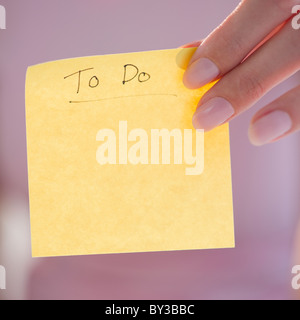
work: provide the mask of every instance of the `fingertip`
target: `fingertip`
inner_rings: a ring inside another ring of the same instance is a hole
[[[184,49],[189,48],[196,48],[200,46],[203,41],[204,40],[197,40],[199,41],[195,41],[184,45],[179,48],[182,48]]]
[[[253,131],[253,127],[254,126],[250,125],[248,131],[248,136],[249,140],[252,145],[257,147],[265,145],[261,142],[259,138],[257,138],[255,131],[254,129]]]
[[[290,116],[287,112],[280,110],[275,110],[252,122],[249,128],[248,134],[250,142],[255,146],[262,146],[266,144],[274,142],[280,139],[286,135],[292,128],[293,124],[292,120]]]
[[[209,83],[217,79],[220,74],[219,68],[210,59],[204,58],[200,58],[200,59],[191,64],[186,71],[184,76],[184,80],[183,80],[186,87],[190,89],[196,89],[200,88]]]

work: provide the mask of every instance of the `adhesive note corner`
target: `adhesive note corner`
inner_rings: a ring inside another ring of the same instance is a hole
[[[199,100],[211,85],[195,91],[187,90],[182,82],[184,72],[177,64],[184,65],[184,56],[190,57],[194,49],[168,50],[77,58],[45,63],[28,68],[26,82],[26,113],[28,168],[32,249],[33,257],[81,255],[230,248],[235,246],[231,176],[229,128],[226,124],[207,134],[193,129],[191,120]]]

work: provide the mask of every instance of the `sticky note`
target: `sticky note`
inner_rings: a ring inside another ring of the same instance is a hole
[[[183,56],[191,56],[193,48],[76,58],[45,63],[28,68],[26,83],[26,117],[32,252],[33,257],[127,253],[142,252],[191,250],[234,247],[234,224],[232,198],[229,129],[227,124],[207,133],[195,130],[192,125],[192,116],[202,95],[208,90],[210,86],[194,91],[186,89],[182,82],[184,71],[179,66]]]

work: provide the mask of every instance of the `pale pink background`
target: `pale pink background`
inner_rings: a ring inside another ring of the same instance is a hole
[[[35,299],[53,298],[146,299],[231,299],[288,298],[290,293],[292,255],[295,230],[300,210],[299,191],[300,136],[296,135],[281,142],[261,148],[251,147],[247,137],[247,128],[253,112],[299,82],[297,75],[266,96],[256,107],[232,122],[231,129],[233,184],[237,248],[230,250],[222,250],[81,257],[43,259],[35,260],[35,265],[27,279],[27,297]],[[234,0],[151,0],[84,0],[46,0],[1,0],[7,11],[7,31],[0,31],[0,165],[2,194],[25,199],[24,214],[28,218],[27,197],[27,178],[24,92],[25,76],[27,66],[47,61],[80,56],[174,48],[191,41],[203,38],[225,18],[240,1]],[[13,258],[17,253],[3,238],[1,243]],[[29,236],[24,240],[20,234],[20,241],[29,241]],[[4,234],[13,234],[9,228]],[[31,260],[28,252],[26,259]]]

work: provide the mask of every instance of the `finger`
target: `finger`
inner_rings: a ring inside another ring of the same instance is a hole
[[[227,18],[223,24],[204,40],[192,59],[189,67],[184,77],[184,82],[187,87],[191,89],[196,89],[217,78],[224,75],[241,63],[249,53],[263,41],[277,27],[292,16],[292,9],[295,4],[295,0],[244,0],[232,14]]]
[[[253,145],[259,146],[276,141],[300,130],[300,86],[287,93],[258,112],[252,120],[249,130],[249,138]]]
[[[190,61],[195,52],[196,48],[198,48],[202,41],[203,40],[198,40],[200,41],[195,41],[193,42],[180,47],[182,50],[177,54],[176,58],[176,62],[179,68],[186,70],[188,67]],[[190,50],[185,50],[188,49]]]
[[[196,41],[186,44],[180,47],[183,48],[196,48],[200,46],[203,41],[204,40],[200,40]]]
[[[226,75],[207,93],[203,97],[193,119],[194,126],[199,129],[210,130],[238,115],[253,105],[265,94],[271,89],[300,69],[300,61],[299,56],[300,52],[299,31],[294,30],[289,23],[282,30],[259,49],[244,62]]]

